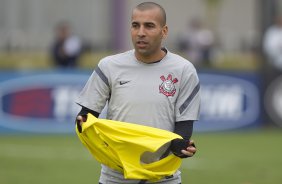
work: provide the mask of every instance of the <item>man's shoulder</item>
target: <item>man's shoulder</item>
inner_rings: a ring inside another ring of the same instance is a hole
[[[103,60],[118,60],[123,59],[127,57],[132,57],[133,55],[133,50],[129,50],[124,52],[123,52],[110,55],[109,55],[105,57],[101,59]]]
[[[173,63],[178,65],[181,66],[191,67],[194,68],[193,64],[186,58],[185,58],[179,54],[171,52],[169,52],[168,55],[168,59],[172,61]]]
[[[128,62],[132,60],[134,55],[133,52],[133,50],[129,50],[129,51],[124,52],[111,55],[109,55],[105,57],[100,60],[98,66],[104,68],[104,67],[109,68],[126,64],[123,62]]]

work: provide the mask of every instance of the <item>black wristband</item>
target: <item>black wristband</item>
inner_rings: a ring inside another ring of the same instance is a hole
[[[90,113],[97,118],[99,117],[99,113],[95,111],[89,109],[83,106],[82,106],[81,110],[78,114],[77,116],[81,116],[83,117],[83,121],[86,121],[87,119],[87,114]],[[82,126],[81,128],[80,122],[79,124],[76,118],[75,122],[77,126],[78,131],[81,133],[82,131]]]

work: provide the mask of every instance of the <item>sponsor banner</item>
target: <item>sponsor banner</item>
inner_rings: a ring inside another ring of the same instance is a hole
[[[281,127],[282,127],[282,75],[280,75],[280,76],[273,80],[268,86],[265,93],[264,102],[266,109],[267,113],[273,122]]]
[[[0,72],[0,132],[23,132],[46,133],[74,133],[74,123],[75,117],[80,109],[78,105],[74,103],[75,99],[85,84],[92,72],[93,71],[86,71],[66,70],[68,71],[40,72]],[[201,83],[201,95],[202,99],[200,120],[195,123],[195,131],[210,131],[227,130],[256,125],[261,121],[261,106],[260,102],[259,77],[254,74],[230,73],[220,73],[200,72],[199,76]],[[100,116],[105,117],[105,110]]]
[[[200,73],[199,76],[201,84],[201,109],[200,120],[195,123],[195,131],[214,131],[235,129],[249,126],[258,125],[262,121],[260,116],[261,112],[260,91],[259,76],[255,74],[247,73],[210,73]]]
[[[66,71],[58,71],[56,72],[26,72],[22,73],[16,72],[1,72],[0,75],[0,129],[7,131],[18,131],[44,133],[67,133],[74,132],[74,119],[80,109],[78,105],[74,103],[75,98],[76,98],[90,75],[90,72]]]

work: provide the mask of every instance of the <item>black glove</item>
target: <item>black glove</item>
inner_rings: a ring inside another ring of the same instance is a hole
[[[174,155],[175,155],[181,158],[186,158],[191,156],[186,155],[181,152],[181,150],[186,150],[189,145],[190,140],[180,139],[178,138],[171,141],[170,149]],[[194,143],[191,145],[194,147],[196,147]]]

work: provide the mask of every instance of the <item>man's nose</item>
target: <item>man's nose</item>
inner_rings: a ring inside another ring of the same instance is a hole
[[[138,36],[143,37],[141,36],[145,36],[145,31],[144,26],[140,26],[140,28],[138,30]]]

